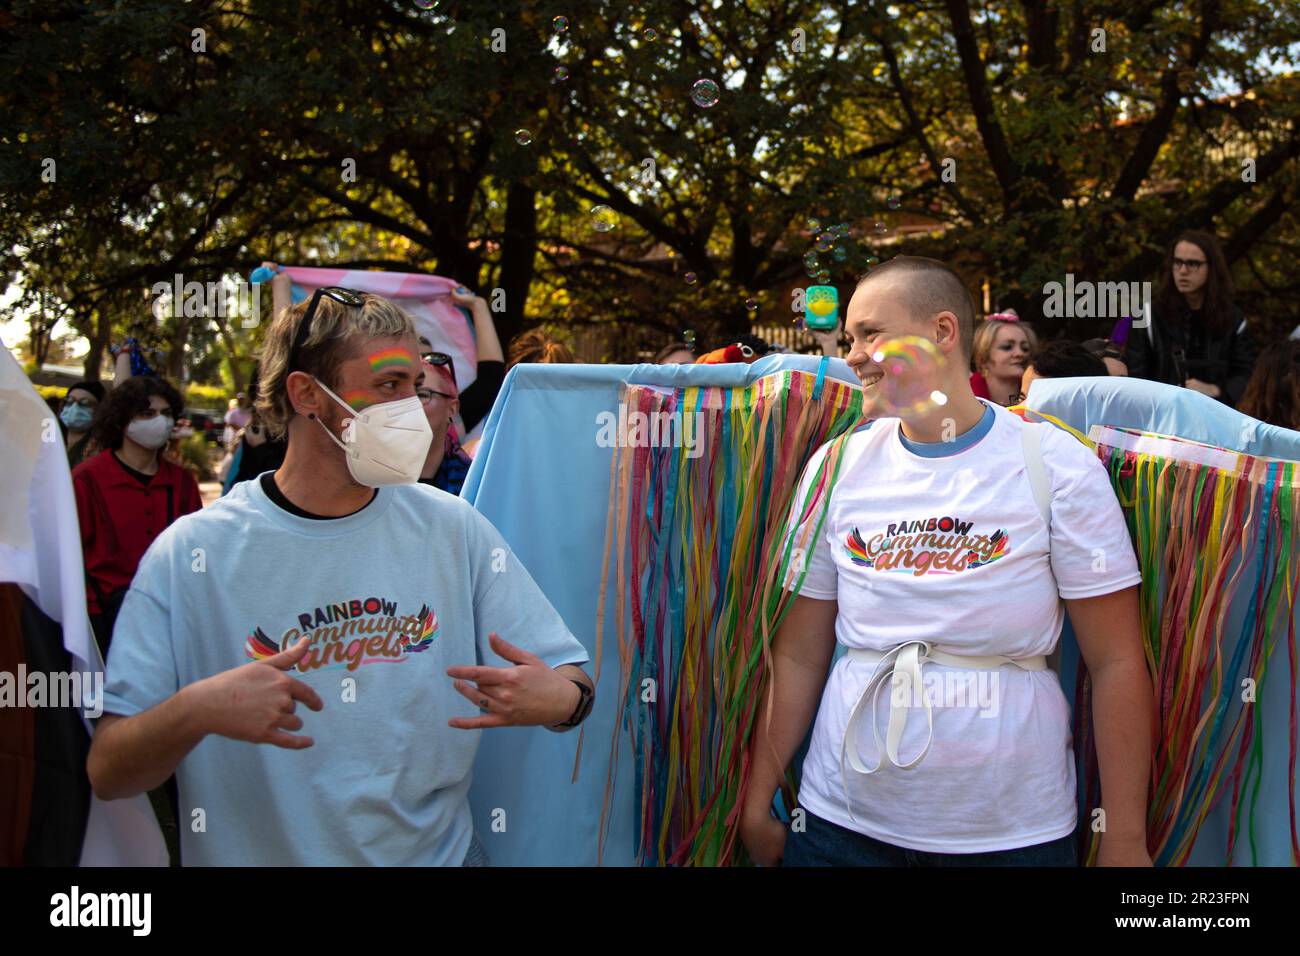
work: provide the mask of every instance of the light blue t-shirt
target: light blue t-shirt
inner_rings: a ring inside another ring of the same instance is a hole
[[[463,500],[424,485],[383,488],[363,510],[342,518],[317,520],[293,515],[270,501],[258,480],[240,483],[214,505],[174,522],[146,552],[117,620],[107,668],[104,712],[130,716],[159,704],[183,686],[288,648],[304,633],[314,635],[311,651],[290,675],[312,686],[325,703],[319,714],[300,704],[296,711],[316,745],[299,751],[208,735],[178,766],[182,861],[187,865],[461,865],[471,842],[472,827],[467,795],[480,732],[450,728],[449,718],[479,716],[474,705],[454,689],[445,669],[459,665],[507,666],[488,646],[489,631],[532,652],[552,667],[587,662],[587,654],[490,522]]]

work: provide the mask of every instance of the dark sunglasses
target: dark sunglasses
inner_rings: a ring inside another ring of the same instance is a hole
[[[452,357],[446,353],[434,351],[425,351],[420,353],[421,360],[427,364],[436,367],[445,367],[454,384],[456,384],[456,377],[454,367],[454,363]]]
[[[298,354],[309,338],[313,319],[321,297],[325,296],[345,306],[357,308],[364,306],[366,297],[361,293],[341,287],[320,287],[314,291],[303,319],[298,328],[289,353],[287,367],[291,371],[295,369]]]

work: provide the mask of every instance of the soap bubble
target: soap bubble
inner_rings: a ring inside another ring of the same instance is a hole
[[[432,10],[438,6],[439,0],[414,0],[415,6],[422,10]]]
[[[898,210],[901,206],[901,197],[896,195],[892,195],[887,198],[887,205],[890,210]]]
[[[815,271],[819,270],[820,260],[816,252],[810,251],[804,256],[803,261],[806,268]]]
[[[514,135],[515,140],[519,145],[524,146],[530,145],[533,139],[531,132],[529,130],[520,128],[516,131]]]
[[[643,31],[642,36],[645,41],[650,42],[654,42],[657,38],[657,32],[652,28],[648,28]]]
[[[882,221],[878,221],[874,223],[873,228],[876,234],[883,235],[888,232],[888,225]]]
[[[825,252],[830,250],[834,243],[834,236],[829,232],[821,232],[816,237],[814,244],[816,251]]]
[[[698,280],[697,274],[693,272],[688,272],[684,274],[684,280],[687,285],[695,285]]]
[[[828,282],[830,278],[830,271],[824,268],[818,272],[815,277],[818,281],[824,284]]]
[[[758,301],[754,298],[750,297],[745,300],[745,308],[751,312],[757,311],[758,307]]]
[[[832,256],[836,262],[844,262],[847,257],[847,249],[841,245],[835,247],[832,251]]]
[[[566,81],[569,75],[569,70],[566,66],[561,65],[554,67],[553,76],[556,81]]]
[[[688,329],[683,332],[683,341],[689,346],[693,347],[695,343],[695,331]]]
[[[866,259],[866,263],[869,268],[877,265],[880,263],[880,259],[874,255],[870,256]]]
[[[833,235],[838,238],[841,238],[849,236],[851,232],[851,228],[848,223],[840,223],[835,226],[833,230]]]
[[[821,230],[821,225],[820,220],[813,218],[807,219],[806,227],[809,232],[815,234]]]
[[[567,18],[563,16],[557,16],[553,18],[552,23],[555,32],[560,33],[567,32],[569,24]]]
[[[720,90],[717,83],[709,79],[699,79],[692,85],[691,99],[698,107],[709,108],[717,104],[720,98]]]
[[[943,361],[941,354],[933,342],[920,336],[905,335],[888,339],[880,344],[870,357],[884,377],[868,388],[867,399],[875,401],[877,410],[886,415],[898,416],[913,415],[926,412],[947,403],[947,396],[937,388]]]
[[[600,204],[590,208],[591,226],[595,231],[603,233],[613,230],[618,225],[618,219],[616,214],[608,205]]]

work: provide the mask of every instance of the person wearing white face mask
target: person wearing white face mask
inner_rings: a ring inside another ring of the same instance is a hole
[[[271,322],[261,360],[256,412],[273,437],[287,433],[288,449],[280,469],[237,484],[213,506],[176,524],[150,550],[123,607],[107,672],[104,707],[87,766],[96,794],[109,800],[148,790],[175,771],[183,819],[200,806],[210,820],[226,820],[219,837],[181,830],[185,865],[482,865],[486,856],[474,832],[467,796],[479,729],[511,726],[575,727],[590,713],[594,685],[581,668],[588,655],[489,522],[463,500],[417,483],[433,436],[419,395],[425,374],[410,317],[383,297],[324,287]]]
[[[199,489],[193,475],[161,455],[182,407],[179,393],[166,381],[156,377],[133,377],[109,391],[94,421],[90,439],[102,451],[79,464],[72,472],[86,568],[88,609],[101,650],[107,655],[119,607],[148,547],[175,520],[202,507]]]

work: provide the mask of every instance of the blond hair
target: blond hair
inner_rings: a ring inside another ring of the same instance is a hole
[[[268,328],[260,362],[260,374],[255,409],[273,439],[282,437],[295,413],[287,393],[287,376],[294,371],[302,371],[313,376],[332,389],[338,388],[341,364],[356,355],[361,342],[382,337],[414,335],[412,318],[391,301],[378,295],[365,294],[363,306],[349,307],[325,295],[319,298],[308,337],[298,352],[293,367],[289,367],[289,353],[311,300],[305,300],[281,312]]]
[[[1037,338],[1032,328],[1025,321],[1013,322],[996,319],[983,321],[975,328],[972,353],[973,371],[979,372],[988,363],[995,341],[999,329],[1008,326],[1019,328],[1025,332],[1031,352],[1037,345]]]

